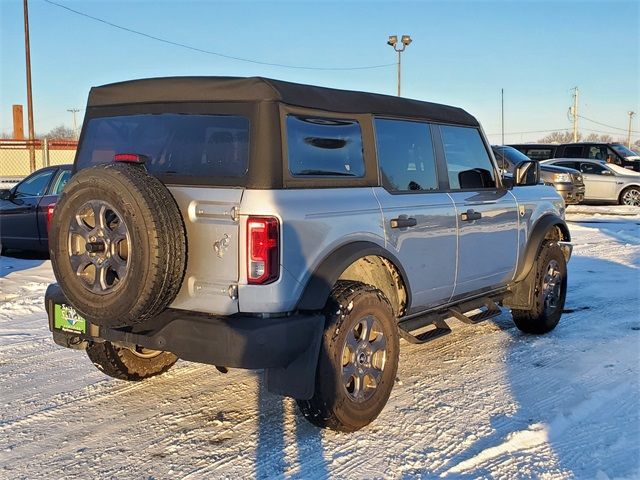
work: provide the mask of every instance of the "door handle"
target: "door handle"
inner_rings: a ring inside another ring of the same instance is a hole
[[[395,218],[390,221],[390,224],[391,228],[403,228],[412,227],[417,225],[417,220],[414,218]]]
[[[476,212],[472,209],[468,209],[468,210],[460,215],[462,221],[472,221],[481,219],[481,212]]]

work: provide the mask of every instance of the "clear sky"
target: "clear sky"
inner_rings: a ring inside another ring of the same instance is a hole
[[[385,43],[389,34],[410,34],[413,42],[402,56],[403,96],[464,107],[481,121],[492,142],[500,142],[500,88],[505,90],[505,129],[507,142],[537,140],[545,133],[512,133],[572,128],[566,113],[572,101],[570,89],[577,85],[580,90],[579,114],[608,126],[581,120],[580,129],[586,134],[596,131],[625,138],[629,110],[636,110],[633,138],[640,138],[640,2],[635,1],[389,1],[156,1],[53,0],[68,7],[116,24],[197,48],[265,62],[318,67],[349,67],[395,63],[395,52]],[[282,68],[236,61],[170,45],[111,27],[40,0],[29,0],[35,131],[41,134],[60,124],[72,126],[71,108],[83,108],[90,86],[136,78],[179,75],[263,76],[332,87],[396,94],[396,66],[365,70],[333,71]],[[0,130],[11,132],[11,104],[24,104],[26,132],[26,98],[22,0],[0,0]]]

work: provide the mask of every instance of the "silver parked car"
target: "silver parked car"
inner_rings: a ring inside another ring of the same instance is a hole
[[[554,165],[576,169],[582,173],[585,186],[584,200],[591,200],[617,202],[622,205],[640,206],[640,173],[617,165],[597,160],[566,158],[552,159],[541,162],[542,165]]]

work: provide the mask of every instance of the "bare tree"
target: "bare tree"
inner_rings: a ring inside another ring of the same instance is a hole
[[[590,133],[585,139],[585,141],[592,142],[596,142],[613,143],[614,141],[612,136],[605,134]]]
[[[48,132],[44,137],[50,140],[75,140],[75,133],[72,128],[70,128],[64,125],[59,125]]]
[[[566,131],[557,131],[553,132],[538,140],[538,143],[569,143],[573,141],[573,136],[572,132]],[[582,134],[578,133],[578,140],[582,139]]]

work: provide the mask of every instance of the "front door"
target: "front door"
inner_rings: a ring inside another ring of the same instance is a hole
[[[580,170],[583,175],[583,179],[585,184],[585,198],[603,200],[616,199],[616,194],[617,180],[615,174],[605,166],[595,163],[580,162]]]
[[[504,285],[512,279],[517,264],[518,248],[518,212],[516,200],[508,190],[496,187],[496,172],[479,130],[474,128],[451,126],[440,126],[444,155],[447,167],[450,192],[456,210],[458,230],[458,257],[454,297],[486,289]]]

